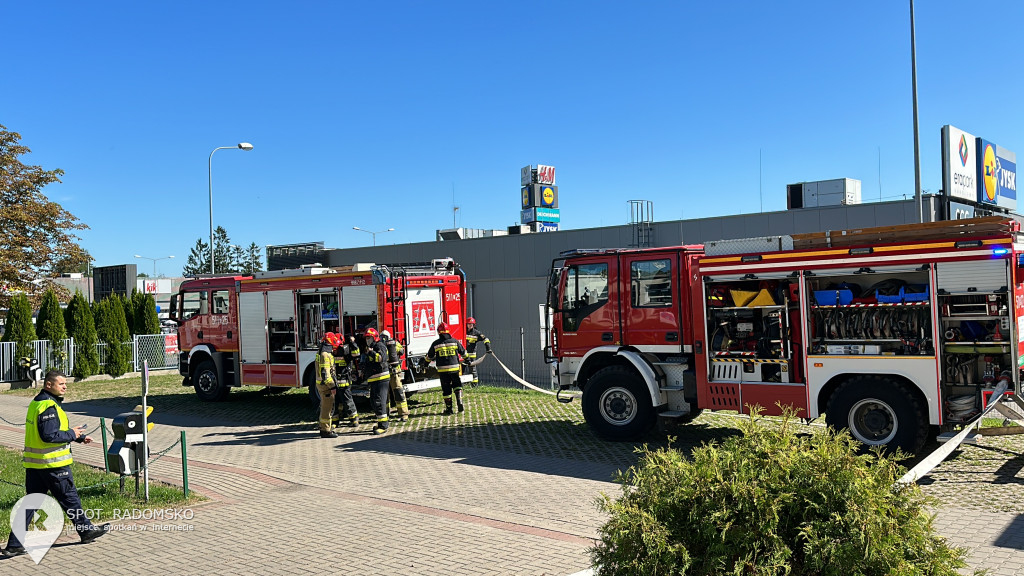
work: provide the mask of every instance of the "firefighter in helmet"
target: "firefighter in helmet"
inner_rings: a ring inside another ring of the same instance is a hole
[[[359,357],[359,350],[351,336],[346,340],[339,338],[339,343],[334,352],[334,361],[336,372],[336,380],[338,388],[335,419],[337,421],[343,419],[347,421],[348,426],[354,427],[359,425],[358,411],[355,405],[350,383],[353,379],[351,372]]]
[[[490,340],[481,332],[476,327],[476,322],[474,317],[468,317],[466,320],[466,365],[472,376],[471,386],[477,386],[479,382],[477,366],[473,364],[477,357],[476,349],[479,343],[483,343],[487,354],[492,353]]]
[[[434,361],[439,375],[445,407],[444,415],[453,414],[452,403],[452,395],[454,394],[459,413],[464,411],[463,394],[460,365],[460,357],[466,357],[466,351],[460,342],[452,337],[447,326],[443,321],[436,326],[439,338],[432,343],[428,350],[425,358],[426,362]]]
[[[337,434],[333,430],[332,418],[335,402],[335,393],[337,389],[337,378],[333,351],[341,342],[340,338],[332,332],[327,332],[322,339],[316,358],[316,367],[317,379],[316,383],[320,398],[320,407],[318,423],[321,438],[336,438]]]
[[[396,407],[399,422],[404,422],[408,420],[410,415],[404,387],[401,380],[402,369],[401,365],[404,348],[397,340],[393,339],[388,330],[383,330],[380,334],[388,352],[388,361],[390,372],[390,388]]]
[[[390,369],[388,363],[388,351],[386,345],[380,341],[376,328],[367,328],[365,332],[366,349],[363,358],[363,373],[370,388],[370,397],[376,416],[377,421],[373,434],[382,434],[386,432],[389,426],[388,417],[389,408],[388,403],[388,394],[390,375]]]

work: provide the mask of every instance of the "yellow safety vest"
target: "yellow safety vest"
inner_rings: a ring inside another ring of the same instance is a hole
[[[30,402],[27,414],[24,447],[23,464],[25,468],[46,469],[58,468],[68,466],[72,463],[72,457],[70,449],[70,443],[52,443],[44,442],[39,435],[38,424],[38,416],[51,407],[55,408],[59,420],[61,432],[70,430],[67,416],[60,406],[52,399]]]

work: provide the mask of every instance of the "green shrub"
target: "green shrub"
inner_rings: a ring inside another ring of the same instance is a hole
[[[73,376],[77,378],[84,378],[99,373],[98,357],[96,348],[97,340],[97,334],[92,313],[88,304],[80,291],[77,291],[65,310],[65,317],[68,333],[74,339],[76,351]]]
[[[5,321],[5,330],[0,341],[5,342],[16,342],[15,355],[17,359],[25,357],[34,357],[34,351],[30,343],[37,339],[35,330],[32,320],[32,310],[31,305],[26,295],[22,293],[12,297]]]
[[[617,501],[604,494],[597,505],[611,517],[600,529],[601,542],[589,551],[597,575],[784,575],[958,575],[957,569],[965,566],[966,550],[948,547],[943,539],[933,533],[932,518],[924,507],[931,502],[916,485],[897,484],[903,467],[879,453],[858,454],[859,444],[845,432],[824,431],[809,436],[795,433],[792,413],[776,425],[754,417],[744,425],[744,435],[696,448],[689,459],[673,448],[651,451],[643,447],[641,461],[619,477],[623,494]]]

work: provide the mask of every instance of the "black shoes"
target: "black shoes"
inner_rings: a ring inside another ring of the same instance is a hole
[[[82,543],[89,543],[106,534],[110,529],[110,523],[97,526],[85,531],[80,534]]]
[[[24,547],[16,546],[9,546],[3,550],[3,555],[6,557],[13,557],[26,554],[26,550]]]
[[[465,408],[463,404],[461,403],[459,403],[457,409],[458,412],[461,413],[465,411]]]
[[[338,436],[335,432],[331,431],[320,431],[320,437],[323,438],[337,438]]]
[[[373,431],[374,434],[377,435],[383,434],[387,432],[388,428],[386,425],[378,423],[375,427]]]
[[[451,406],[447,406],[442,414],[443,415],[450,415],[454,414],[454,412]]]

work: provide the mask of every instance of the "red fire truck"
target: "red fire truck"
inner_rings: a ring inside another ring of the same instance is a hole
[[[409,393],[440,386],[435,374],[431,377],[418,361],[437,337],[436,326],[439,321],[447,322],[454,338],[465,340],[467,280],[463,270],[449,257],[427,263],[390,265],[358,264],[338,270],[316,266],[256,273],[255,277],[220,277],[200,278],[184,282],[171,302],[170,318],[177,322],[180,351],[179,368],[185,386],[193,386],[200,399],[211,401],[224,400],[231,387],[246,385],[270,387],[274,392],[307,385],[318,403],[314,366],[316,350],[326,332],[357,336],[360,345],[365,327],[388,330],[405,348],[404,381]]]
[[[610,439],[633,439],[647,431],[659,416],[687,421],[705,409],[747,412],[755,404],[771,416],[787,405],[809,420],[824,414],[827,424],[847,429],[864,444],[919,450],[931,435],[970,421],[986,404],[992,391],[1002,382],[1017,391],[1024,354],[1024,249],[1018,221],[988,218],[709,243],[705,246],[571,251],[554,260],[548,287],[549,327],[545,356],[556,365],[560,391],[581,388],[584,417],[597,434]]]

